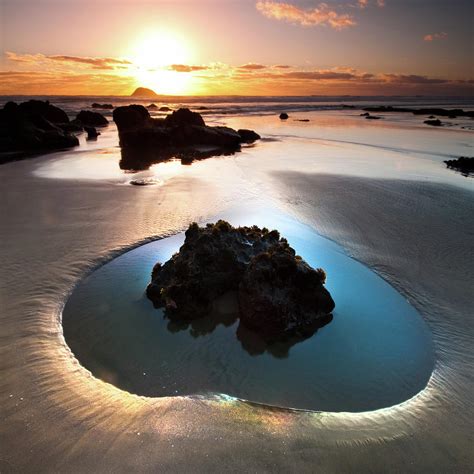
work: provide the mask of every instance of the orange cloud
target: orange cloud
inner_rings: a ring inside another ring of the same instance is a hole
[[[89,66],[93,69],[104,69],[108,70],[113,69],[119,69],[130,66],[132,63],[129,61],[124,59],[110,58],[97,58],[62,55],[45,55],[40,53],[36,54],[20,54],[8,51],[4,54],[8,60],[19,63],[40,63],[50,61],[57,63],[69,65],[79,64]]]
[[[337,30],[356,25],[356,23],[352,16],[348,14],[341,14],[332,9],[325,3],[321,3],[316,7],[307,9],[303,9],[289,3],[282,3],[269,0],[257,2],[256,7],[258,11],[268,18],[278,20],[286,21],[304,26],[329,26]]]
[[[238,69],[246,70],[249,71],[266,69],[268,67],[266,66],[261,64],[249,63],[238,67]]]
[[[198,71],[207,70],[210,68],[207,66],[194,66],[179,64],[173,64],[168,67],[168,69],[177,72],[191,72]]]
[[[448,34],[445,32],[439,32],[441,33],[428,34],[423,37],[424,41],[426,41],[430,42],[434,40],[443,39],[447,38]]]

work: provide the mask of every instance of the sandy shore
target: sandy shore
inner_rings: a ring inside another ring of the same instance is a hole
[[[0,471],[130,472],[134,471],[242,471],[405,472],[470,472],[474,463],[472,429],[474,410],[472,291],[474,284],[473,264],[474,204],[472,190],[440,183],[354,177],[279,169],[259,170],[258,185],[246,173],[252,163],[245,157],[219,161],[217,174],[228,173],[224,184],[213,175],[187,173],[174,175],[161,186],[140,188],[94,181],[44,179],[31,172],[53,158],[41,158],[0,166],[2,186],[0,205],[2,246],[0,250],[1,294],[0,394],[1,400]],[[63,339],[60,318],[65,298],[79,279],[93,267],[137,243],[183,230],[190,221],[205,221],[238,205],[243,209],[264,205],[280,209],[313,226],[318,232],[340,243],[349,253],[378,272],[409,299],[427,321],[433,333],[437,360],[436,368],[427,388],[415,398],[393,408],[360,414],[295,412],[262,408],[231,399],[182,397],[153,399],[130,395],[92,377],[73,357]]]

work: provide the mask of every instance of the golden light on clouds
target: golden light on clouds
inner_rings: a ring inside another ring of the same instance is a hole
[[[150,88],[164,94],[185,94],[192,93],[191,86],[192,76],[169,69],[169,65],[178,63],[185,64],[192,62],[194,53],[185,38],[171,31],[161,30],[146,31],[140,36],[127,53],[133,66],[132,70],[137,83],[141,86]]]

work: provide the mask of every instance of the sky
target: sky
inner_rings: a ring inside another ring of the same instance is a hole
[[[470,0],[327,0],[323,2],[311,0],[177,0],[171,1],[149,0],[0,0],[0,95],[129,95],[138,86],[151,88],[160,94],[191,95],[474,95],[474,2]]]

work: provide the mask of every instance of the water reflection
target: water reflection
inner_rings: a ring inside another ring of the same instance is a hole
[[[178,151],[174,148],[164,148],[151,150],[147,149],[133,150],[126,148],[121,148],[121,158],[119,164],[120,169],[133,172],[148,170],[152,165],[165,162],[176,159],[180,160],[182,165],[189,165],[196,161],[218,156],[230,156],[241,150],[240,146],[232,148],[219,148],[202,146],[186,149],[182,149]]]
[[[304,334],[287,336],[283,338],[275,339],[267,339],[237,322],[239,318],[238,300],[236,292],[230,292],[215,300],[213,310],[210,314],[204,317],[188,321],[169,320],[166,328],[171,333],[177,333],[181,331],[189,331],[189,334],[194,338],[206,336],[212,333],[221,325],[226,328],[236,326],[235,334],[243,349],[251,356],[258,356],[266,353],[276,358],[282,359],[288,357],[290,349],[296,344],[301,342],[313,336],[317,330],[330,323],[333,318],[332,314],[326,316],[317,321],[317,323],[307,328]]]

